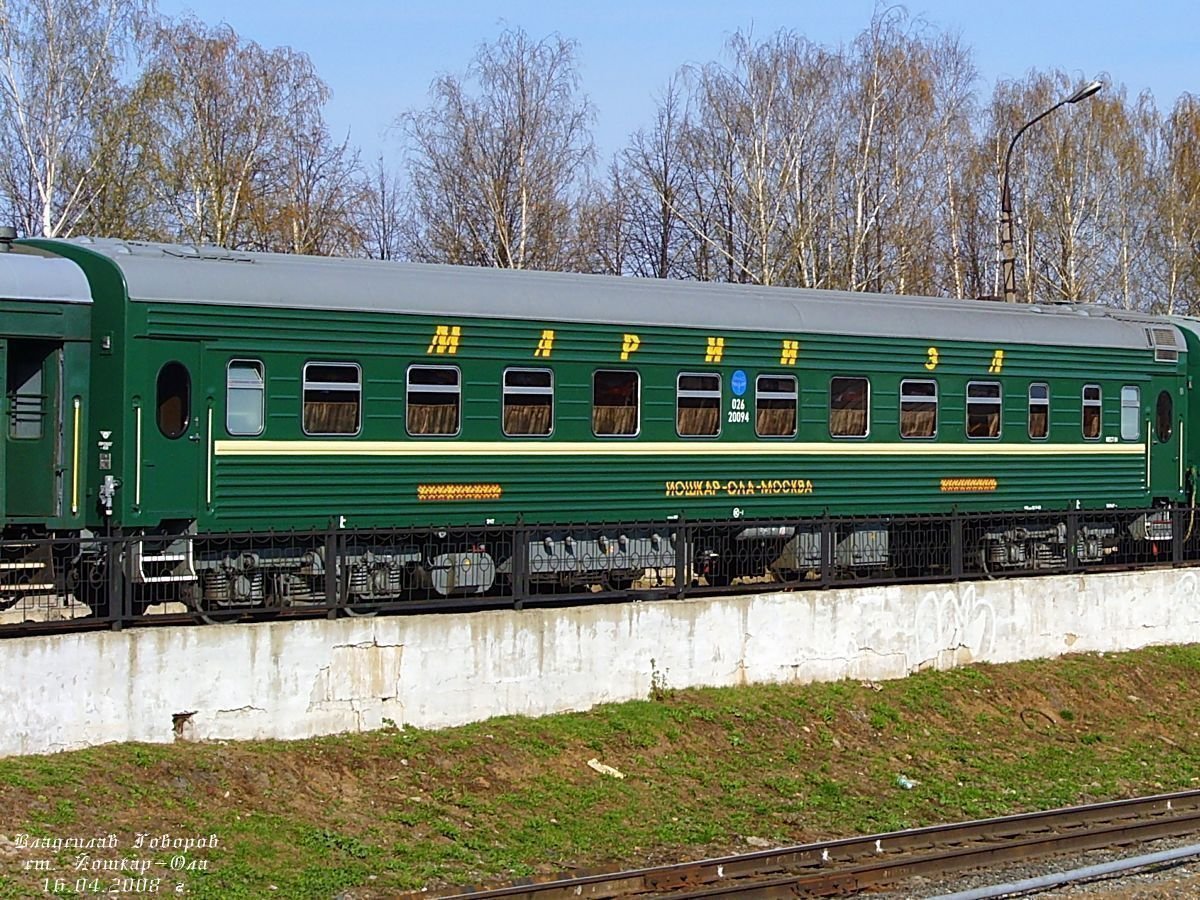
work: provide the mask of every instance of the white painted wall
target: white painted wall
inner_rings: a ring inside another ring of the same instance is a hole
[[[0,755],[43,753],[119,741],[169,742],[177,738],[172,716],[191,712],[181,735],[187,739],[297,738],[397,724],[436,728],[512,714],[535,716],[648,696],[654,678],[674,688],[772,682],[899,678],[923,668],[1053,657],[1067,652],[1127,650],[1147,645],[1200,642],[1200,575],[1189,569],[937,585],[915,585],[554,609],[133,630],[17,638],[0,643]]]

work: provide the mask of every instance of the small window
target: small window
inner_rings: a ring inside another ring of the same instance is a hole
[[[901,381],[900,394],[900,437],[905,438],[931,438],[937,435],[937,409],[938,405],[937,384],[934,380],[909,380]]]
[[[1082,431],[1084,439],[1097,440],[1101,437],[1102,407],[1102,393],[1099,385],[1085,385],[1082,392]]]
[[[262,433],[264,425],[264,408],[265,384],[263,364],[259,361],[245,360],[231,360],[227,368],[226,416],[226,430],[231,435],[257,435]]]
[[[1156,429],[1157,437],[1160,443],[1168,443],[1172,437],[1173,423],[1173,404],[1171,394],[1167,391],[1162,391],[1158,396],[1156,406]]]
[[[408,433],[412,435],[453,436],[459,434],[461,392],[459,371],[456,367],[442,366],[410,366],[407,375],[407,410],[406,421]]]
[[[998,439],[1001,435],[1001,422],[1002,400],[1001,385],[997,382],[969,382],[967,386],[966,415],[966,434],[969,439]]]
[[[356,363],[306,363],[303,370],[303,407],[302,422],[304,434],[313,435],[357,434],[360,427],[361,386],[361,369]]]
[[[756,380],[756,396],[755,425],[757,437],[794,437],[797,432],[797,409],[798,393],[796,376],[787,375],[759,375]]]
[[[1049,404],[1049,392],[1048,385],[1044,383],[1037,383],[1029,385],[1028,398],[1028,432],[1031,439],[1039,440],[1048,438]]]
[[[718,374],[680,374],[677,378],[677,433],[681,436],[714,436],[719,434],[720,428],[721,394],[721,380]]]
[[[597,370],[593,377],[593,408],[592,412],[593,432],[598,436],[635,436],[639,430],[639,374],[633,371]]]
[[[156,420],[161,433],[169,439],[178,439],[187,431],[190,420],[190,375],[186,367],[180,362],[174,361],[165,364],[158,374],[156,388]]]
[[[1120,417],[1120,435],[1122,440],[1140,440],[1140,387],[1127,385],[1121,388],[1120,399],[1121,410]]]
[[[44,369],[47,355],[35,342],[11,341],[7,365],[7,376],[10,438],[20,440],[34,440],[42,438],[45,432],[45,422],[49,397],[45,394]]]
[[[830,383],[830,411],[829,426],[831,437],[862,437],[867,435],[869,426],[869,379],[858,377],[833,377]]]
[[[511,368],[504,371],[503,380],[503,433],[508,436],[545,436],[551,433],[553,425],[553,375],[549,369],[519,369]]]

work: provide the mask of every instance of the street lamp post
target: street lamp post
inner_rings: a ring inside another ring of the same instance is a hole
[[[1093,81],[1080,88],[1067,98],[1058,102],[1022,126],[1010,141],[1005,158],[1001,191],[1000,236],[1001,244],[1001,265],[1003,285],[1003,294],[1005,302],[1016,302],[1015,259],[1012,228],[1013,220],[1009,176],[1011,156],[1016,142],[1027,129],[1062,106],[1068,104],[1074,104],[1093,95],[1102,89],[1103,85],[1098,81]]]

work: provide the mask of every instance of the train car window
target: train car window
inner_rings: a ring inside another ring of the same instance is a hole
[[[226,430],[231,435],[245,436],[261,434],[264,427],[265,383],[263,362],[254,360],[230,360],[227,369],[226,413]]]
[[[9,410],[9,438],[21,440],[36,440],[43,437],[48,397],[45,392],[43,372],[47,354],[36,342],[13,341],[10,345],[6,373],[8,389],[7,395]]]
[[[679,374],[677,378],[676,419],[678,436],[717,436],[720,431],[721,393],[721,377],[715,374]]]
[[[931,438],[937,435],[938,394],[936,381],[907,379],[901,382],[900,391],[900,437],[905,438]]]
[[[553,425],[553,373],[546,369],[523,369],[511,368],[505,370],[503,376],[503,414],[502,423],[503,433],[508,436],[545,436],[551,433]]]
[[[355,363],[317,363],[306,363],[303,370],[303,405],[302,422],[304,434],[311,435],[358,434],[360,427],[361,391],[361,368]]]
[[[1084,439],[1097,440],[1101,437],[1102,424],[1102,393],[1099,385],[1084,385],[1082,392],[1082,431]]]
[[[444,366],[412,366],[408,369],[407,384],[407,431],[411,435],[455,436],[460,430],[461,378],[459,368]]]
[[[158,373],[156,385],[156,420],[161,433],[169,439],[177,439],[187,431],[190,419],[190,375],[186,367],[180,362],[174,361],[165,364]]]
[[[1140,387],[1126,385],[1121,388],[1120,397],[1120,435],[1122,440],[1140,440]]]
[[[834,437],[864,437],[869,433],[869,380],[861,377],[833,377],[830,382],[829,425],[830,434]]]
[[[1171,440],[1173,425],[1173,402],[1169,391],[1162,391],[1158,396],[1156,406],[1156,429],[1157,437],[1160,443],[1165,443]]]
[[[966,411],[966,436],[970,439],[998,439],[1001,435],[1002,390],[999,382],[969,382],[967,386]]]
[[[632,436],[638,434],[640,426],[639,375],[636,371],[596,370],[593,377],[593,400],[592,415],[593,431],[596,436]]]
[[[756,435],[760,437],[794,437],[797,432],[797,411],[798,393],[796,376],[786,375],[759,375],[756,380],[755,411],[755,423]]]
[[[1028,397],[1028,434],[1031,439],[1039,440],[1048,438],[1049,408],[1049,392],[1048,385],[1044,383],[1034,383],[1029,386]]]

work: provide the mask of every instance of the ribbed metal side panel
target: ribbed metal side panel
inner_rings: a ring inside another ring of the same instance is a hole
[[[793,460],[747,456],[735,460],[691,457],[581,458],[446,457],[234,458],[218,459],[214,481],[214,522],[226,527],[248,527],[268,519],[277,527],[325,525],[331,515],[346,516],[348,526],[483,523],[488,517],[504,523],[522,515],[528,521],[647,518],[683,514],[690,518],[745,516],[892,514],[960,510],[1019,509],[1028,505],[1062,509],[1079,501],[1088,508],[1145,504],[1143,457],[1130,455],[1121,457],[999,458],[859,457],[850,464],[831,455]],[[419,486],[447,486],[464,493],[486,486],[489,499],[418,499]]]

